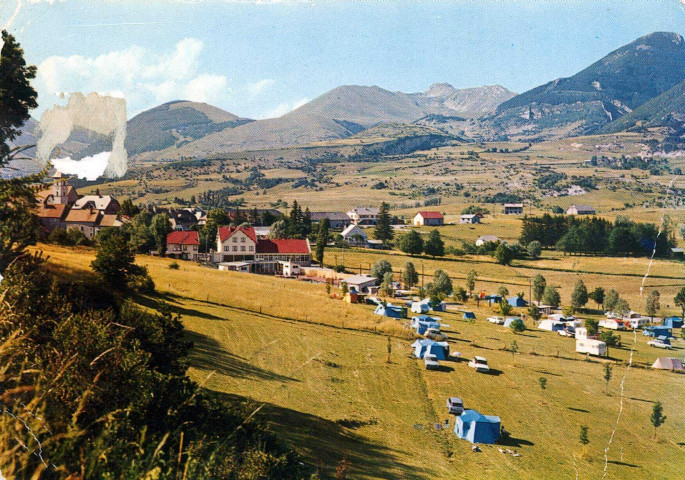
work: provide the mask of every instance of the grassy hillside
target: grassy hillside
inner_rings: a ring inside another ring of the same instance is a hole
[[[685,427],[685,419],[677,392],[684,378],[680,375],[645,368],[664,352],[647,347],[645,337],[622,334],[623,348],[610,349],[613,376],[606,394],[602,361],[586,361],[574,352],[573,341],[545,331],[529,331],[519,336],[484,321],[488,308],[476,309],[478,320],[473,324],[464,323],[456,313],[441,313],[452,348],[466,357],[486,355],[496,374],[478,375],[461,362],[446,362],[444,371],[424,371],[421,363],[413,359],[400,321],[392,320],[391,361],[387,363],[387,336],[362,329],[377,322],[369,306],[343,305],[340,301],[326,298],[323,286],[266,277],[214,271],[182,261],[180,271],[167,268],[171,260],[139,256],[137,261],[148,266],[160,295],[136,298],[141,305],[151,307],[164,299],[181,315],[195,348],[191,356],[191,376],[212,391],[253,402],[255,415],[265,416],[276,433],[288,441],[328,478],[333,478],[336,464],[344,457],[351,463],[350,479],[398,478],[413,479],[456,478],[599,478],[605,468],[604,451],[616,421],[621,400],[624,408],[607,459],[606,470],[608,479],[677,478],[682,468],[683,449],[680,434]],[[449,395],[462,395],[467,407],[498,416],[513,436],[506,448],[515,448],[522,456],[516,458],[486,446],[481,453],[472,453],[468,442],[458,440],[450,430],[435,430],[434,425],[447,418],[444,402]],[[42,246],[53,269],[87,279],[92,250]],[[653,440],[649,416],[654,401],[662,401],[667,420]],[[583,448],[578,441],[580,425],[589,425],[590,444]],[[502,349],[516,339],[520,352],[514,356]],[[336,328],[345,309],[350,312],[344,329]],[[547,389],[540,389],[539,377],[547,378]],[[675,355],[681,357],[683,344],[681,340]],[[632,350],[633,365],[626,366]]]

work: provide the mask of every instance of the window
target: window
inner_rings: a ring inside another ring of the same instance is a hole
[[[229,251],[229,247],[228,246],[224,246],[224,251],[227,252]]]
[[[232,243],[237,243],[238,239],[237,241],[237,237],[233,237],[232,241],[234,242]]]
[[[236,252],[238,251],[238,247],[237,246],[233,246],[233,251]]]
[[[249,246],[249,251],[252,252],[254,251],[254,246],[252,245]]]
[[[246,250],[245,246],[241,246],[241,252],[245,252]]]
[[[245,237],[243,237],[245,236],[241,237],[241,243],[245,243]]]

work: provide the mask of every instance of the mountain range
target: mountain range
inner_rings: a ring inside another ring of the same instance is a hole
[[[662,126],[685,121],[685,41],[676,33],[657,32],[642,37],[612,52],[571,77],[556,79],[518,95],[499,85],[458,89],[447,83],[434,83],[425,92],[409,93],[391,91],[375,86],[346,85],[338,87],[278,118],[255,120],[241,117],[204,103],[180,101],[166,103],[139,114],[128,121],[126,147],[133,161],[168,160],[229,152],[289,147],[347,138],[373,127],[385,124],[410,124],[428,127],[447,136],[457,136],[486,140],[524,140],[531,141],[625,130],[639,126]],[[107,139],[94,139],[83,132],[76,132],[62,150],[78,158],[80,153],[107,148],[101,143]],[[27,122],[24,135],[14,143],[30,143],[35,122]],[[419,131],[394,128],[398,131]]]

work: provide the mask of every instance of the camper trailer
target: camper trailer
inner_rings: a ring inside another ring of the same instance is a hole
[[[624,330],[625,326],[622,320],[620,320],[613,318],[604,319],[599,321],[599,326],[613,330]]]
[[[607,356],[607,348],[606,343],[598,340],[590,339],[577,339],[576,342],[576,352],[580,353],[584,353],[597,356]]]
[[[642,318],[633,318],[627,321],[627,322],[632,329],[641,329],[648,325],[650,323],[650,319],[645,317],[640,317]]]

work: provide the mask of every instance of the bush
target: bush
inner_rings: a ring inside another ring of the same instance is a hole
[[[522,332],[526,330],[526,327],[524,323],[521,319],[515,319],[510,323],[510,327],[511,329],[514,333],[518,333]]]
[[[168,267],[170,269],[178,270],[180,267],[178,263],[174,261],[175,262],[171,262]]]

